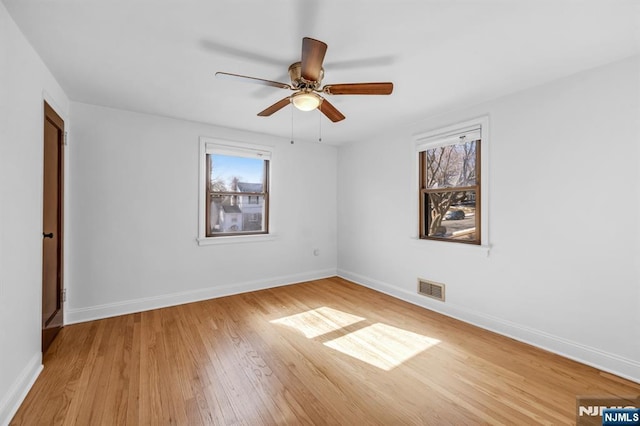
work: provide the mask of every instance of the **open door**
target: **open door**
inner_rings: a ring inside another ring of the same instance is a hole
[[[63,325],[63,217],[64,123],[60,116],[45,102],[44,107],[44,160],[43,213],[43,271],[42,294],[42,350],[44,354]]]

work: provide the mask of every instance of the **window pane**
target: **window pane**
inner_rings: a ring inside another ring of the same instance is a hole
[[[239,191],[238,184],[243,183],[248,190],[243,190],[243,192],[263,192],[264,169],[266,160],[255,158],[249,158],[232,156],[215,154],[210,154],[212,191]]]
[[[448,192],[429,193],[425,198],[425,222],[427,225],[428,236],[465,241],[477,241],[478,237],[476,231],[476,191],[452,191]]]
[[[208,159],[210,166],[210,188],[208,212],[208,235],[212,236],[228,234],[245,233],[249,234],[267,232],[268,228],[266,221],[268,208],[267,197],[268,188],[265,179],[268,168],[268,160],[238,156],[217,154],[208,154]]]
[[[240,233],[244,232],[251,233],[260,232],[264,231],[264,225],[263,221],[265,204],[263,196],[253,197],[258,199],[257,203],[248,204],[248,196],[240,194],[238,195],[212,195],[210,198],[210,234],[229,233]]]
[[[477,141],[470,141],[470,142],[444,146],[427,150],[425,158],[425,181],[427,189],[472,186],[476,185],[476,155]]]

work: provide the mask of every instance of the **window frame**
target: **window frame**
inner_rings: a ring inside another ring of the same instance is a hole
[[[459,243],[465,246],[479,246],[487,250],[488,256],[489,243],[488,198],[489,190],[488,180],[489,160],[489,116],[484,116],[414,135],[416,157],[416,189],[418,205],[415,210],[417,217],[417,234],[415,238],[420,241],[446,242]],[[428,236],[428,219],[425,215],[426,209],[425,198],[429,192],[455,192],[468,189],[476,191],[476,229],[478,233],[476,240],[460,240],[435,236]],[[472,187],[458,187],[435,189],[426,189],[425,181],[426,177],[425,163],[426,151],[431,149],[460,143],[460,135],[477,133],[480,135],[466,141],[479,140],[476,150],[476,185]]]
[[[469,186],[454,186],[439,188],[427,188],[426,177],[427,179],[427,167],[426,163],[427,151],[468,142],[460,141],[433,147],[419,152],[419,186],[420,190],[419,209],[419,238],[463,243],[468,244],[480,245],[482,233],[481,216],[482,197],[480,180],[481,176],[481,139],[477,139],[469,142],[475,142],[475,178],[476,184]],[[474,217],[476,238],[473,240],[461,240],[449,237],[445,237],[429,235],[430,221],[430,215],[427,209],[429,194],[438,194],[455,193],[457,192],[475,192],[475,212]]]
[[[271,229],[271,217],[270,213],[271,207],[271,175],[273,156],[273,146],[246,143],[201,136],[199,154],[199,208],[198,235],[196,239],[199,245],[204,245],[234,243],[265,241],[273,240],[275,236]],[[210,225],[210,198],[212,193],[210,187],[211,164],[208,160],[208,154],[218,154],[254,158],[259,158],[266,160],[263,180],[263,192],[257,193],[235,192],[225,192],[221,194],[244,196],[263,196],[263,227],[262,231],[240,232],[225,232],[218,235],[209,233]]]

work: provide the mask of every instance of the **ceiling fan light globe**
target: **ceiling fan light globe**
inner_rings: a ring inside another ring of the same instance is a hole
[[[315,109],[319,106],[320,102],[320,97],[313,93],[304,93],[299,93],[293,96],[292,102],[296,108],[302,111],[311,111]]]

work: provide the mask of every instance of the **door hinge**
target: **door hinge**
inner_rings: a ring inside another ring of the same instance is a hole
[[[68,133],[66,130],[64,133],[64,145],[67,146],[68,144]]]
[[[65,287],[62,292],[62,296],[63,302],[66,302],[67,298],[67,290]]]

